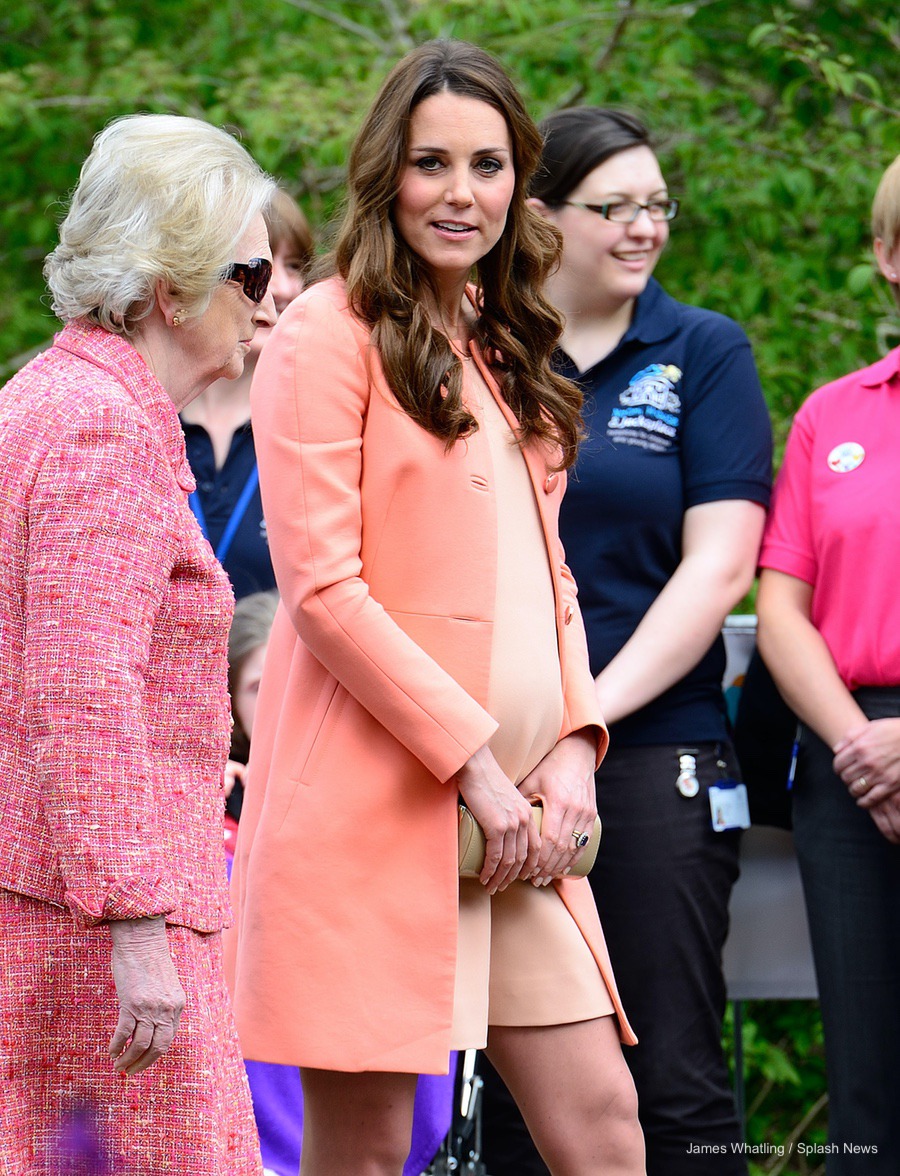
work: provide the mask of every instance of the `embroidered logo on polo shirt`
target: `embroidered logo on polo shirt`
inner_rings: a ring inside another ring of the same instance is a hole
[[[844,442],[834,447],[828,455],[827,462],[829,469],[836,473],[845,473],[854,471],[862,464],[866,455],[864,447],[856,442]]]
[[[632,376],[627,387],[619,396],[619,405],[613,409],[607,427],[607,436],[617,444],[624,443],[659,452],[666,452],[672,448],[676,440],[682,406],[682,402],[675,389],[682,377],[682,370],[675,365],[654,363],[642,369]]]

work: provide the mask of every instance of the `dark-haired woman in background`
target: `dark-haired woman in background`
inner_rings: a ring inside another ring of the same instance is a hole
[[[263,496],[280,594],[255,720],[250,776],[235,861],[238,932],[235,1003],[246,1056],[301,1065],[306,1119],[301,1171],[319,1176],[399,1176],[408,1149],[417,1073],[446,1073],[450,1048],[484,1046],[509,1082],[551,1168],[561,1176],[638,1176],[645,1170],[633,1088],[619,1044],[632,1038],[618,999],[591,893],[585,880],[565,877],[595,816],[593,769],[606,744],[574,591],[557,538],[557,514],[580,425],[578,389],[549,368],[561,321],[542,295],[543,280],[560,256],[559,235],[526,204],[527,183],[539,160],[541,140],[513,86],[493,57],[470,45],[435,41],[409,53],[390,74],[365,120],[348,163],[349,206],[335,252],[337,275],[310,288],[286,311],[260,361],[253,392]],[[488,837],[481,880],[458,879],[458,800],[460,793]],[[542,795],[544,822],[539,839],[528,802]]]
[[[561,513],[561,534],[577,582],[599,701],[611,728],[611,750],[597,775],[598,808],[604,825],[603,842],[591,880],[622,994],[640,1041],[626,1056],[636,1081],[651,1176],[744,1173],[746,1161],[728,1146],[741,1140],[720,1040],[725,993],[721,962],[730,891],[738,873],[738,814],[728,812],[735,772],[720,684],[724,667],[721,622],[751,585],[769,492],[771,432],[749,344],[734,321],[675,301],[651,278],[677,211],[642,123],[620,112],[583,108],[558,112],[542,123],[546,147],[531,190],[537,206],[564,235],[564,255],[547,291],[566,319],[558,370],[581,385],[589,437],[582,445]]]
[[[218,379],[180,412],[188,459],[197,484],[188,501],[197,521],[229,577],[236,599],[274,589],[275,583],[258,481],[258,471],[250,412],[250,387],[256,364],[274,323],[259,330],[249,346],[243,373],[235,380]],[[269,290],[278,316],[301,293],[313,254],[313,238],[305,216],[293,198],[283,188],[278,188],[264,217],[274,260]],[[230,760],[226,778],[226,812],[233,823],[240,819],[243,796],[243,762],[239,757]],[[240,731],[236,729],[237,750],[241,751]]]
[[[237,599],[274,588],[275,583],[258,485],[258,474],[250,415],[250,386],[261,350],[271,333],[271,324],[258,331],[250,346],[242,375],[234,380],[217,380],[180,412],[189,461],[198,486],[190,498],[191,508],[229,577]],[[284,189],[278,188],[265,218],[274,261],[270,289],[278,316],[301,293],[313,254],[313,238],[306,218],[294,199]],[[229,798],[229,808],[237,818],[240,812],[240,789]]]

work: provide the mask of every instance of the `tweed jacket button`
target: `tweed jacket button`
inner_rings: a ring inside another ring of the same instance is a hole
[[[559,479],[558,473],[554,472],[546,476],[543,486],[545,493],[550,494],[555,490]]]

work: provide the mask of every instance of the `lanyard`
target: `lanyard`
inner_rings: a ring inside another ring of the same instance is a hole
[[[245,514],[259,481],[258,467],[255,461],[241,493],[230,515],[215,551],[216,558],[223,565],[236,532]],[[209,534],[199,494],[197,489],[189,495],[189,504],[205,538],[209,541]]]

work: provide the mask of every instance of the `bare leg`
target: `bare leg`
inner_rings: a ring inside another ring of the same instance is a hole
[[[637,1115],[637,1100],[632,1078],[623,1057],[615,1020],[611,1015],[588,1021],[545,1027],[490,1027],[487,1054],[516,1100],[537,1147],[554,1176],[645,1176],[645,1150]]]
[[[300,1176],[400,1176],[410,1147],[417,1075],[375,1072],[349,1073],[303,1068],[301,1072],[304,1101],[304,1126]]]

